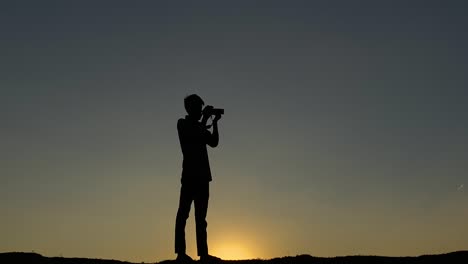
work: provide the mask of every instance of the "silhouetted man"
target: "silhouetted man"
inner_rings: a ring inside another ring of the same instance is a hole
[[[209,183],[212,179],[206,145],[215,148],[218,144],[219,139],[217,122],[221,117],[221,115],[215,115],[212,124],[213,129],[212,134],[207,128],[206,124],[211,115],[212,106],[206,106],[202,112],[204,102],[197,94],[193,94],[184,98],[184,105],[188,115],[184,118],[179,119],[177,125],[178,133],[183,156],[183,164],[179,205],[176,219],[175,234],[175,253],[179,254],[176,259],[182,262],[189,262],[193,261],[186,253],[185,232],[186,220],[188,219],[192,201],[194,202],[195,212],[196,229],[197,251],[201,261],[206,262],[212,262],[220,259],[208,254],[207,237],[207,225],[206,218],[208,206],[209,192]],[[203,116],[201,123],[199,120]]]

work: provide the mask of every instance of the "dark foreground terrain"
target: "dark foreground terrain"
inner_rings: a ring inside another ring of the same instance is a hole
[[[371,256],[350,256],[327,258],[315,257],[308,255],[301,255],[293,257],[288,257],[276,258],[268,260],[261,260],[257,259],[251,260],[228,260],[222,261],[218,264],[307,264],[336,264],[340,263],[353,264],[363,264],[372,263],[385,264],[389,263],[406,264],[416,263],[419,264],[431,264],[435,263],[446,264],[468,264],[468,251],[458,251],[450,253],[437,255],[426,255],[415,257],[393,257]],[[46,257],[36,253],[23,253],[14,252],[10,253],[0,253],[0,264],[50,264],[118,264],[131,263],[115,260],[93,259],[81,258]],[[174,260],[167,260],[159,262],[159,264],[179,264]],[[199,262],[194,262],[194,264],[202,264]]]

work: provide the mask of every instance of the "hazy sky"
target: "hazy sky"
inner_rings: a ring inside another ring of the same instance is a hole
[[[324,256],[368,254],[393,256],[426,254],[468,249],[468,74],[468,5],[463,1],[129,1],[73,1],[14,1],[0,4],[0,121],[0,252],[33,251],[49,256],[107,258],[140,262],[175,258],[173,234],[179,194],[182,156],[176,129],[177,119],[184,116],[183,97],[196,92],[209,104],[224,108],[226,113],[220,122],[220,145],[209,152],[213,177],[208,215],[208,237],[211,254],[226,258],[265,258],[301,254]],[[196,258],[193,210],[187,228],[188,253]]]

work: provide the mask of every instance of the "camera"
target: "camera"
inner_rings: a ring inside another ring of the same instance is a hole
[[[223,115],[224,113],[224,109],[217,108],[213,108],[212,110],[208,112],[211,115]]]
[[[224,109],[218,108],[214,108],[211,106],[206,106],[204,110],[203,111],[203,115],[209,117],[213,115],[219,115],[219,116],[224,114]]]

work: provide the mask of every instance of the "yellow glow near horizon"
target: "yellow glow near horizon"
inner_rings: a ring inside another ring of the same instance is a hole
[[[252,253],[248,248],[247,246],[241,243],[234,242],[232,243],[224,243],[219,245],[214,248],[213,249],[213,254],[216,256],[221,258],[225,260],[240,260],[251,259],[255,258]]]

